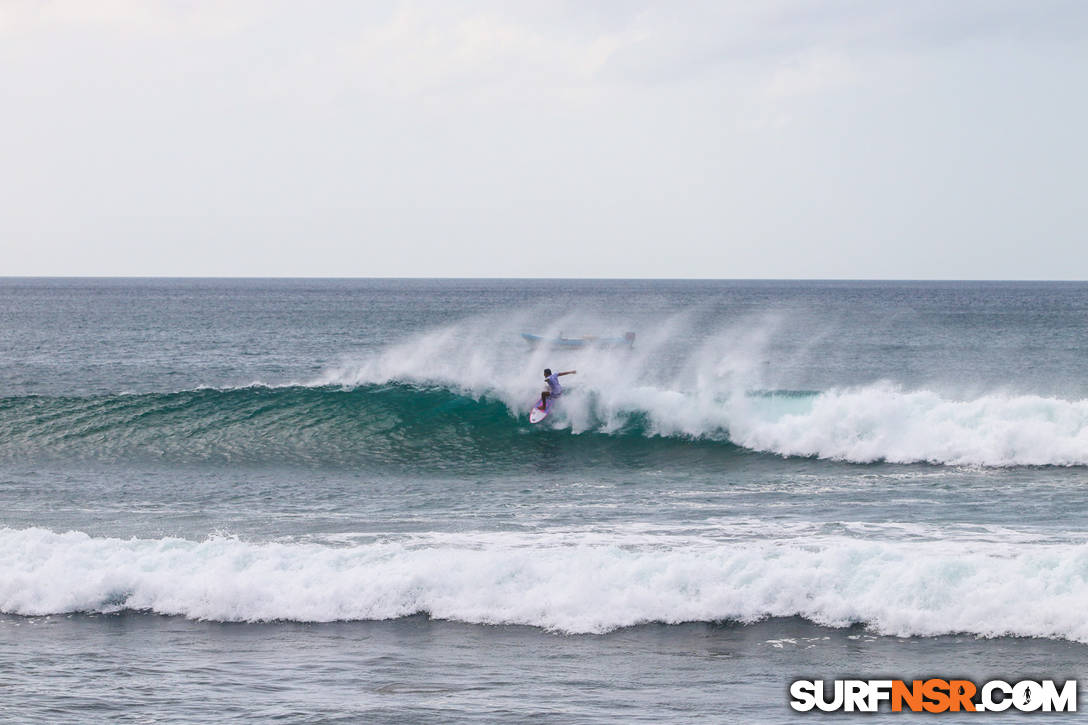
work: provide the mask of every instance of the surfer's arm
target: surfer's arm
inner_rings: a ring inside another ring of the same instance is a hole
[[[577,370],[572,370],[570,371],[560,372],[556,374],[558,378],[558,376],[562,376],[567,375],[576,374]]]

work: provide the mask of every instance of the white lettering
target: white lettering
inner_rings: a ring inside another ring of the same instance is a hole
[[[1077,702],[1077,680],[1067,680],[1059,693],[1053,680],[1043,680],[1042,684],[1043,696],[1043,711],[1076,712]]]
[[[1007,710],[1012,704],[1012,697],[1013,688],[1009,683],[999,680],[994,680],[986,683],[981,690],[981,705],[977,709],[988,711],[992,711],[999,712]],[[996,701],[993,696],[994,691],[1000,691],[1003,695],[1002,701]]]
[[[869,680],[870,689],[868,699],[868,712],[878,712],[881,701],[890,701],[891,689],[893,684],[893,680]]]
[[[868,697],[867,694],[869,687],[867,682],[862,680],[849,680],[845,682],[845,693],[844,697],[845,711],[850,712],[857,711],[864,712],[868,711],[867,702]]]
[[[1013,689],[1013,693],[1012,697],[1014,706],[1019,710],[1025,712],[1029,712],[1037,710],[1042,706],[1042,688],[1038,683],[1028,680],[1017,682]]]
[[[816,681],[819,686],[817,696],[817,707],[824,712],[832,712],[839,709],[843,706],[844,698],[844,682],[840,680],[834,681],[833,689],[834,695],[831,701],[826,700],[826,692],[822,681]]]
[[[816,704],[816,685],[812,681],[804,680],[798,680],[791,683],[790,692],[792,699],[790,705],[795,711],[806,712],[812,709]]]

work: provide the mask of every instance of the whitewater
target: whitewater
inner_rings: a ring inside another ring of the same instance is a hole
[[[290,621],[387,620],[416,614],[477,624],[523,624],[566,633],[600,633],[637,624],[728,621],[751,622],[770,617],[798,616],[829,626],[869,625],[874,631],[897,636],[955,634],[1059,637],[1088,643],[1088,626],[1078,605],[1088,597],[1088,544],[963,541],[954,552],[942,541],[889,542],[793,532],[791,540],[716,542],[713,537],[666,536],[602,531],[557,530],[520,534],[488,532],[387,537],[366,544],[256,543],[220,536],[201,541],[94,538],[80,532],[55,533],[40,529],[0,530],[0,607],[4,612],[27,615],[134,610],[216,621]]]

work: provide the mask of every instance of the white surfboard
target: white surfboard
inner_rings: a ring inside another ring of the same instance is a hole
[[[550,411],[551,405],[551,400],[545,409],[540,409],[540,403],[539,399],[530,412],[529,417],[530,423],[535,424],[545,419]]]

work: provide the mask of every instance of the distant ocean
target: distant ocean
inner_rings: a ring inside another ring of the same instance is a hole
[[[796,714],[787,705],[791,680],[855,677],[1079,678],[1088,664],[1088,283],[666,281],[7,279],[0,288],[0,722],[786,722],[821,716]],[[546,368],[577,371],[543,424],[527,422]],[[531,348],[520,335],[618,337],[634,331],[632,347]],[[1005,715],[942,715],[941,722],[1005,721]]]

